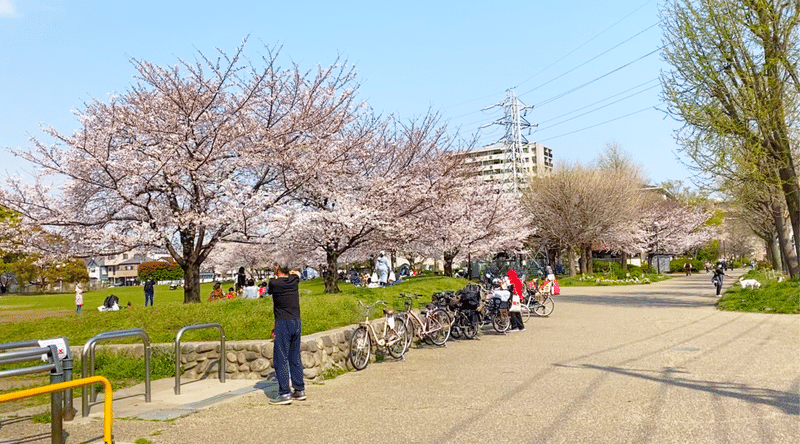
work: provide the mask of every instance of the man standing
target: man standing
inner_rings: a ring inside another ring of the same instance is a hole
[[[275,324],[274,333],[273,365],[275,369],[279,387],[278,397],[270,400],[270,404],[289,404],[294,400],[305,400],[303,373],[300,351],[301,333],[302,329],[301,325],[298,287],[300,278],[299,273],[295,271],[290,272],[289,263],[282,263],[275,268],[277,277],[270,280],[268,286],[268,292],[273,298]],[[294,391],[290,393],[290,380]]]
[[[145,306],[146,307],[149,303],[151,307],[153,306],[154,288],[154,281],[152,277],[148,277],[144,284]]]

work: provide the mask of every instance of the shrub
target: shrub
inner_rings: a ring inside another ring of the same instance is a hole
[[[138,266],[138,275],[140,280],[143,280],[151,276],[155,281],[178,280],[182,279],[184,275],[183,271],[177,263],[173,261],[153,261],[151,262],[144,262]]]
[[[704,262],[699,259],[693,259],[683,257],[685,258],[677,258],[670,261],[670,272],[673,273],[684,272],[684,263],[689,262],[692,267],[692,271],[696,272],[704,269]]]

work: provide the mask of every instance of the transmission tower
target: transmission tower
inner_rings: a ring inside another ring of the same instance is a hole
[[[482,126],[481,128],[496,124],[506,126],[505,135],[497,142],[503,144],[504,148],[504,168],[505,172],[511,174],[511,182],[512,190],[516,193],[519,189],[519,183],[522,176],[520,169],[522,154],[522,145],[528,143],[527,139],[522,135],[523,128],[530,131],[530,128],[537,126],[529,123],[524,116],[528,109],[532,109],[534,106],[526,106],[515,96],[513,87],[507,90],[507,96],[505,101],[490,106],[483,109],[483,111],[496,107],[504,107],[504,117],[491,123]]]

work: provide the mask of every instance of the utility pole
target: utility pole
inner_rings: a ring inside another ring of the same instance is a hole
[[[496,107],[504,107],[504,117],[489,124],[483,125],[482,128],[495,124],[504,125],[506,129],[505,134],[498,142],[503,144],[505,157],[504,160],[504,171],[511,174],[511,184],[513,192],[517,193],[519,190],[519,183],[522,175],[520,170],[520,166],[522,155],[522,145],[528,143],[527,139],[522,135],[522,130],[537,126],[538,125],[531,125],[524,117],[528,109],[532,109],[534,106],[526,106],[515,96],[513,87],[507,90],[506,101],[484,108],[483,111]]]

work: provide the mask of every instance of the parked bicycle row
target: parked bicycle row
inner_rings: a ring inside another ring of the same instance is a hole
[[[540,283],[533,279],[527,283],[515,282],[516,274],[510,272],[507,279],[486,275],[479,284],[471,284],[458,291],[435,292],[418,312],[412,309],[415,300],[426,298],[421,294],[400,294],[404,307],[403,311],[390,309],[387,302],[379,300],[370,304],[357,302],[365,321],[360,322],[353,333],[350,343],[350,361],[356,370],[364,369],[369,363],[373,347],[380,348],[396,359],[401,359],[415,340],[438,346],[444,346],[451,337],[469,339],[475,338],[483,328],[493,328],[496,332],[504,334],[513,328],[524,331],[524,324],[532,314],[545,317],[550,315],[554,308],[553,296],[559,293],[556,280],[550,275]],[[368,317],[378,305],[383,305],[384,324],[377,330]]]

